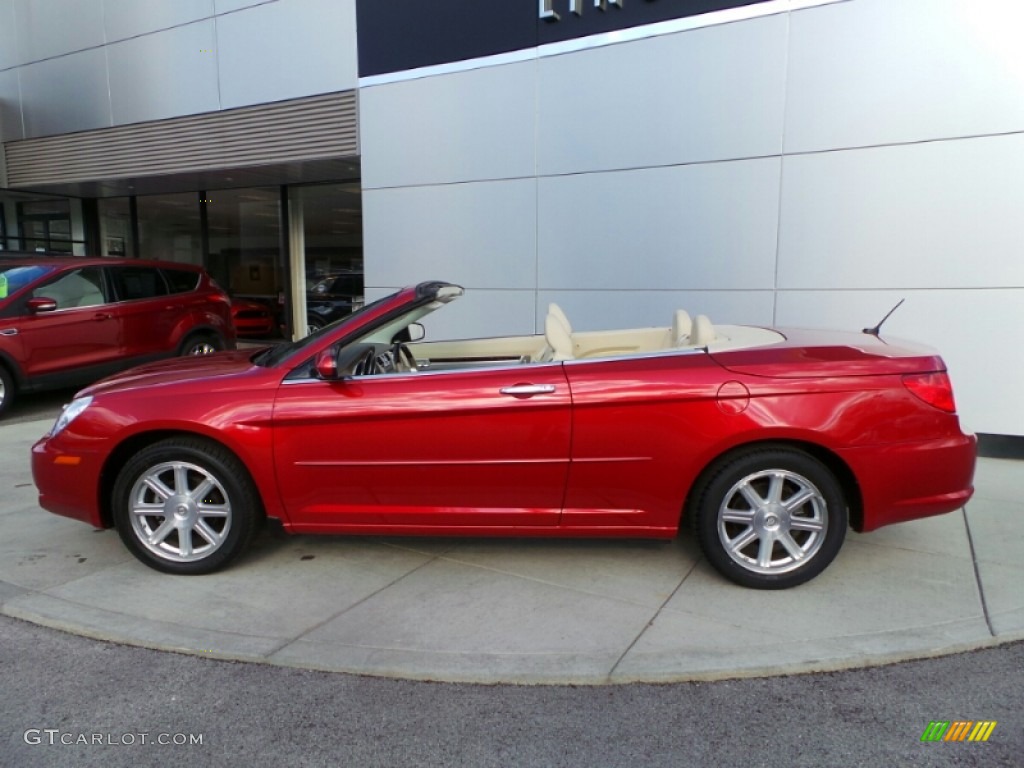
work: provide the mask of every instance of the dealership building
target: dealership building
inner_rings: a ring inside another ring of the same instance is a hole
[[[965,428],[1000,435],[1024,436],[1024,431],[1024,66],[1024,3],[1011,0],[0,0],[0,249],[150,257],[203,264],[231,293],[282,305],[288,335],[304,333],[306,290],[311,281],[328,274],[362,275],[367,299],[426,278],[465,285],[468,295],[431,319],[429,337],[534,333],[554,300],[578,329],[668,325],[676,307],[718,322],[854,329],[872,326],[905,297],[883,330],[938,347],[950,368]]]

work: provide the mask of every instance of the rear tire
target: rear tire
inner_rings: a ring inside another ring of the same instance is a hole
[[[224,349],[224,345],[220,338],[216,335],[211,333],[198,333],[188,336],[182,344],[180,354],[182,356],[198,356],[215,353]]]
[[[848,522],[847,504],[840,483],[825,465],[805,452],[787,447],[755,448],[731,456],[712,472],[696,491],[696,528],[701,547],[709,562],[725,577],[742,586],[760,589],[780,589],[795,586],[814,578],[832,562],[842,545]]]
[[[245,466],[224,447],[202,439],[181,437],[167,439],[144,448],[129,460],[117,476],[111,497],[114,523],[120,537],[131,553],[148,566],[167,573],[193,575],[216,571],[238,557],[247,546],[264,513],[258,493]]]

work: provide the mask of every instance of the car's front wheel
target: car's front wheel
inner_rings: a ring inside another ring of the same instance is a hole
[[[4,365],[0,365],[0,415],[4,414],[10,407],[13,402],[15,395],[15,386],[13,377]]]
[[[831,471],[814,457],[793,447],[751,449],[732,456],[715,468],[696,491],[696,527],[702,549],[712,566],[729,579],[743,586],[764,589],[779,589],[798,585],[815,577],[831,563],[842,545],[848,521],[847,505],[842,488]]]
[[[205,574],[221,568],[239,555],[246,547],[263,513],[258,493],[244,465],[231,453],[219,445],[198,438],[170,438],[143,448],[127,462],[117,477],[112,494],[113,520],[121,538],[129,550],[142,562],[158,570],[178,574]]]

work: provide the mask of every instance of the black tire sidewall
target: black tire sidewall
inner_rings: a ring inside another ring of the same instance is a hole
[[[6,413],[12,405],[15,398],[15,384],[13,375],[7,369],[5,365],[0,364],[0,381],[3,385],[3,395],[0,399],[0,415]]]
[[[219,445],[196,438],[171,438],[144,448],[126,462],[116,478],[111,496],[112,518],[117,531],[124,544],[137,559],[157,570],[172,574],[195,575],[210,573],[223,567],[237,557],[248,545],[258,520],[262,519],[262,509],[257,494],[246,469],[237,458]],[[231,506],[231,526],[227,537],[218,549],[202,560],[180,563],[160,558],[145,547],[138,539],[131,523],[131,489],[141,475],[154,466],[168,461],[182,461],[200,466],[216,478],[226,493]]]
[[[713,470],[702,485],[697,498],[695,526],[701,549],[711,565],[725,577],[742,586],[761,589],[781,589],[799,585],[817,576],[834,560],[842,545],[848,524],[847,504],[840,483],[826,466],[811,455],[796,449],[780,447],[751,449],[728,458]],[[775,574],[762,574],[749,571],[731,558],[720,539],[718,531],[718,511],[727,493],[742,479],[754,473],[774,469],[786,470],[800,475],[817,487],[826,504],[827,528],[822,546],[809,561],[791,571]]]
[[[200,344],[205,343],[209,343],[218,351],[224,350],[224,345],[220,338],[216,334],[210,333],[195,333],[188,336],[182,344],[179,354],[179,356],[192,356],[191,349]]]

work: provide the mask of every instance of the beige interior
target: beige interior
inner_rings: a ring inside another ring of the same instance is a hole
[[[574,360],[656,353],[678,349],[706,348],[711,352],[767,345],[781,342],[784,338],[780,333],[768,329],[748,326],[726,325],[715,326],[704,314],[692,318],[683,310],[676,310],[671,326],[605,331],[572,332],[567,316],[553,303],[545,319],[545,334],[537,335],[417,343],[408,345],[417,359],[428,371],[432,364],[456,367],[497,363],[524,363]]]

